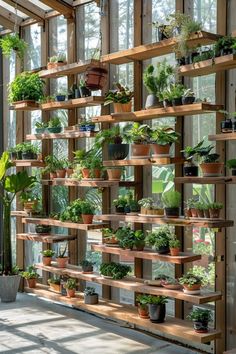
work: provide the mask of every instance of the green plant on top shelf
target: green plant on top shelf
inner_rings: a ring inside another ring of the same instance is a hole
[[[10,58],[11,55],[13,51],[17,53],[15,54],[21,59],[19,60],[23,61],[24,55],[26,51],[28,45],[23,39],[19,38],[19,35],[15,33],[16,34],[10,34],[5,36],[0,39],[0,47],[2,48],[2,52],[5,57]]]
[[[166,60],[163,61],[156,64],[155,68],[153,64],[148,65],[148,66],[145,70],[143,76],[143,81],[145,86],[150,94],[153,94],[159,98],[162,91],[166,89],[173,77],[174,73],[174,68],[170,65],[168,64]]]
[[[50,257],[50,258],[54,256],[55,253],[56,252],[50,249],[48,249],[46,250],[41,251],[41,253],[43,256],[44,257]]]
[[[187,285],[191,287],[196,284],[202,284],[202,278],[199,277],[190,272],[189,272],[185,275],[183,275],[183,276],[179,278],[179,283],[182,285]]]
[[[26,271],[24,271],[20,273],[23,278],[28,279],[35,279],[39,278],[39,274],[38,274],[36,269],[35,266],[31,265],[33,266],[28,266]]]
[[[116,86],[116,90],[109,90],[109,91],[105,96],[105,101],[104,105],[107,105],[113,103],[118,103],[125,104],[131,101],[133,96],[133,92],[127,87],[123,86],[119,83],[116,83],[115,86]]]
[[[26,100],[39,101],[43,96],[44,80],[40,79],[38,74],[36,73],[32,73],[24,72],[18,75],[17,75],[15,79],[9,84],[9,92],[8,99],[10,103],[13,103],[19,101]]]
[[[139,123],[135,122],[132,125],[130,124],[125,127],[124,130],[125,135],[128,142],[131,142],[135,144],[144,144],[149,142],[150,141],[150,137],[151,129],[147,124],[144,124],[140,125]]]
[[[103,276],[107,276],[112,278],[113,279],[118,280],[124,278],[130,271],[131,273],[131,267],[123,264],[112,262],[110,263],[102,263],[100,266],[100,272]]]
[[[152,128],[150,135],[150,139],[152,143],[155,143],[161,145],[170,145],[173,143],[177,142],[180,135],[179,133],[175,132],[175,130],[170,127],[162,126],[157,126],[156,128]]]
[[[162,201],[165,208],[179,208],[181,204],[181,194],[177,191],[168,191],[162,194]]]
[[[65,288],[71,290],[76,289],[77,284],[76,279],[70,278],[66,281],[66,282],[64,286]]]

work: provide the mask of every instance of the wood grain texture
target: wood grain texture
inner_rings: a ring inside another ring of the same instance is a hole
[[[24,240],[36,242],[49,243],[54,243],[66,241],[75,240],[77,237],[73,235],[51,234],[46,234],[48,235],[42,234],[24,233],[23,233],[15,235],[17,236],[15,237],[20,240]]]
[[[105,223],[104,223],[82,224],[70,222],[63,222],[58,220],[47,218],[33,218],[27,217],[22,219],[22,223],[28,224],[32,224],[47,225],[61,227],[73,229],[83,230],[86,231],[95,229],[99,229],[103,227],[104,227]]]
[[[26,136],[26,140],[40,140],[61,139],[70,139],[87,138],[91,138],[96,136],[96,132],[90,132],[72,131],[64,131],[66,132],[58,133],[54,133],[34,134],[27,134]]]
[[[224,176],[220,177],[175,177],[174,182],[176,183],[183,184],[187,183],[198,184],[232,184],[236,183],[236,176]]]
[[[53,110],[64,109],[71,109],[87,107],[93,106],[97,106],[104,103],[104,97],[100,96],[90,96],[88,97],[78,98],[64,101],[60,102],[52,102],[41,104],[40,109],[47,111]]]
[[[113,160],[103,161],[103,165],[107,167],[110,166],[143,166],[162,165],[167,165],[179,163],[183,163],[184,160],[181,158],[176,157],[178,158],[162,157],[156,158],[152,157],[154,158],[138,159],[140,158],[135,159],[125,160]]]

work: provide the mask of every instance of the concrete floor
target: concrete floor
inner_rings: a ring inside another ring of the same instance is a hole
[[[191,351],[144,334],[134,330],[121,327],[113,322],[101,319],[91,315],[36,298],[32,296],[24,294],[19,294],[17,302],[8,304],[0,303],[0,353],[7,354],[17,354],[21,353],[34,354],[48,353],[53,354],[59,353],[64,354],[124,354],[128,353],[143,354],[147,353],[170,354],[197,354],[197,351]]]

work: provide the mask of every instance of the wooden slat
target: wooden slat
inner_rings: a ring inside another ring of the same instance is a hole
[[[107,180],[99,181],[94,180],[93,182],[92,180],[90,181],[86,180],[86,181],[70,178],[55,178],[55,179],[48,181],[50,180],[43,181],[42,179],[42,184],[61,185],[66,186],[85,187],[104,188],[106,187],[117,186],[119,185],[119,181],[111,181]]]
[[[42,234],[24,233],[22,234],[18,234],[17,233],[16,238],[22,240],[27,240],[35,242],[50,243],[54,243],[66,241],[75,240],[77,237],[73,235],[51,234],[46,234],[48,235]]]
[[[234,176],[225,176],[221,177],[176,177],[174,180],[175,183],[179,183],[183,184],[187,183],[206,184],[232,184],[236,183],[236,177]]]
[[[19,10],[30,17],[38,21],[40,21],[44,20],[45,16],[45,12],[38,6],[37,6],[31,2],[27,1],[27,4],[25,0],[5,0],[3,1],[14,7],[17,3],[17,9]]]
[[[202,61],[198,63],[181,66],[179,69],[179,73],[184,76],[189,76],[193,77],[198,76],[207,75],[218,72],[235,68],[236,66],[236,55],[230,54],[231,55],[227,55],[220,57],[215,58],[213,63],[212,59]]]
[[[143,293],[156,295],[160,295],[167,296],[172,298],[184,300],[196,304],[201,304],[213,301],[221,300],[221,296],[220,292],[214,293],[203,293],[203,291],[201,295],[192,295],[186,294],[181,290],[170,290],[162,287],[158,287],[150,286],[144,284],[143,279],[138,279],[134,277],[126,277],[120,280],[116,280],[104,278],[98,274],[95,273],[91,274],[85,274],[81,272],[80,268],[71,265],[64,268],[59,268],[55,266],[55,262],[52,262],[52,266],[45,266],[42,264],[36,264],[35,267],[42,270],[59,275],[64,276],[66,275],[75,278],[87,281],[110,286],[116,287],[121,289],[125,289],[130,291]]]
[[[59,12],[59,13],[63,15],[67,18],[72,18],[73,16],[74,11],[72,5],[66,4],[65,1],[59,0],[41,0],[44,4]]]
[[[166,317],[166,322],[159,324],[155,324],[145,319],[140,318],[137,313],[137,308],[130,306],[100,299],[99,300],[99,304],[95,305],[90,305],[84,304],[82,295],[77,293],[76,298],[68,298],[66,297],[48,290],[49,288],[38,283],[36,289],[25,288],[26,293],[34,293],[35,295],[49,299],[69,305],[77,309],[81,310],[104,317],[108,319],[116,320],[130,324],[140,329],[144,329],[145,331],[157,334],[157,331],[174,336],[182,340],[183,338],[192,341],[200,343],[207,343],[221,336],[219,331],[211,330],[207,333],[201,334],[195,332],[192,327],[192,323],[182,320],[176,319],[172,317]]]
[[[96,132],[90,132],[72,131],[64,131],[66,132],[58,133],[54,133],[34,134],[27,134],[26,136],[26,140],[35,140],[62,139],[68,139],[87,138],[92,138],[96,136]]]
[[[45,165],[43,161],[35,160],[17,160],[13,161],[13,164],[17,167],[44,167]]]
[[[154,57],[161,56],[173,52],[174,47],[177,42],[177,38],[171,38],[159,42],[150,44],[142,45],[136,47],[121,51],[109,54],[102,56],[101,61],[105,63],[116,64],[123,64],[138,60],[138,61],[150,59]],[[220,36],[206,32],[202,31],[192,34],[187,42],[188,47],[194,47],[200,45],[206,45],[214,43]]]
[[[236,140],[236,133],[234,132],[230,133],[223,133],[219,134],[211,135],[208,136],[208,140],[213,141],[223,141]]]
[[[84,230],[86,231],[95,229],[99,229],[103,227],[104,227],[105,223],[104,223],[82,224],[70,222],[62,222],[62,221],[49,218],[33,218],[27,217],[22,219],[22,223],[31,224],[47,225],[61,227],[75,229]]]
[[[135,216],[131,215],[113,214],[107,214],[105,215],[96,215],[94,220],[111,221],[119,221],[135,223],[150,224],[148,223],[155,224],[169,224],[179,226],[193,226],[209,228],[217,228],[230,227],[234,225],[234,220],[226,220],[218,219],[220,220],[200,219],[201,220],[195,219],[185,219],[184,217],[174,218],[159,217]]]
[[[103,165],[108,167],[109,166],[143,166],[162,165],[166,165],[178,163],[183,163],[183,159],[179,158],[159,157],[161,158],[152,158],[142,159],[122,160],[113,160],[103,161]]]
[[[99,122],[107,122],[112,123],[132,121],[141,121],[149,119],[154,119],[173,116],[175,117],[182,116],[188,116],[197,115],[215,112],[223,109],[223,105],[219,105],[207,103],[193,103],[195,104],[184,105],[173,107],[161,108],[141,110],[139,111],[128,113],[116,113],[109,115],[95,117],[91,120],[96,123]]]
[[[38,110],[40,109],[40,105],[39,104],[35,102],[36,103],[30,102],[19,102],[21,103],[17,103],[11,106],[10,107],[11,110],[20,111],[33,111]]]
[[[14,217],[27,217],[29,214],[25,211],[20,210],[18,211],[11,211],[11,216]]]
[[[82,62],[83,61],[80,62],[69,64],[55,68],[48,70],[44,70],[39,72],[39,76],[42,78],[55,78],[63,76],[81,74],[79,73],[84,73],[89,67],[94,66],[99,66],[100,62],[97,60],[92,59]]]
[[[92,244],[91,247],[93,251],[95,251],[99,252],[119,255],[124,257],[124,256],[151,260],[154,261],[160,261],[177,264],[183,264],[189,262],[193,262],[197,260],[201,259],[201,255],[197,255],[190,253],[182,253],[181,252],[179,256],[174,256],[158,254],[159,253],[149,250],[140,251],[130,250],[125,250],[121,248],[116,247],[112,247],[101,244]]]
[[[54,102],[44,103],[41,105],[41,109],[44,110],[49,110],[68,109],[80,108],[84,107],[97,106],[104,103],[104,97],[100,96],[88,96],[90,97],[78,98],[60,102]]]

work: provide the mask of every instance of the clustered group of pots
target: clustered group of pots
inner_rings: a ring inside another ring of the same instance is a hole
[[[223,204],[221,203],[209,203],[207,204],[203,202],[197,201],[193,199],[189,199],[186,204],[187,204],[187,208],[185,210],[185,217],[202,218],[219,219],[221,210],[223,208]]]

